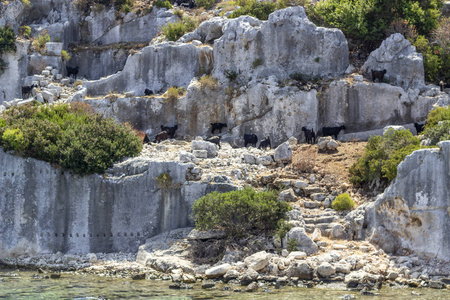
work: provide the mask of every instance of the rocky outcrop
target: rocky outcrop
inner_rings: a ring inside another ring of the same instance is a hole
[[[55,253],[59,251],[65,253],[112,252],[126,251],[135,252],[146,239],[159,233],[194,224],[190,217],[192,201],[216,189],[214,183],[187,182],[190,172],[196,165],[188,163],[156,161],[143,157],[132,158],[117,164],[103,175],[96,174],[82,177],[72,175],[71,172],[55,168],[44,162],[33,159],[26,159],[6,153],[0,148],[0,256],[7,257],[13,255],[31,253]],[[163,173],[169,173],[173,180],[171,187],[158,183],[156,178]]]
[[[86,87],[89,95],[103,95],[113,92],[126,92],[133,91],[135,95],[144,95],[145,88],[160,93],[172,86],[187,87],[193,78],[199,75],[200,71],[207,72],[211,69],[212,57],[212,49],[209,47],[196,47],[190,44],[184,44],[170,42],[149,46],[144,48],[139,52],[129,57],[122,71],[103,79],[96,81],[89,81],[82,83]]]
[[[384,127],[393,124],[406,124],[416,122],[422,122],[433,106],[439,102],[443,102],[442,98],[449,98],[445,93],[438,93],[432,96],[427,93],[421,94],[419,90],[410,88],[407,92],[403,88],[383,83],[359,82],[355,81],[351,82],[347,80],[343,79],[332,82],[320,95],[319,104],[320,113],[318,123],[324,126],[338,126],[344,124],[346,125],[345,134],[355,132],[366,131]]]
[[[213,75],[221,81],[227,82],[226,71],[236,72],[241,80],[272,75],[281,80],[288,78],[291,74],[298,73],[312,77],[324,77],[328,78],[338,76],[344,73],[348,65],[348,45],[343,33],[337,29],[317,27],[311,22],[307,18],[303,8],[298,6],[275,11],[269,15],[268,21],[261,21],[253,17],[243,16],[233,20],[229,20],[223,27],[223,35],[214,42],[214,68]]]
[[[392,252],[407,249],[420,255],[444,260],[450,258],[450,141],[439,142],[439,149],[427,149],[415,151],[410,155],[398,166],[397,177],[383,194],[378,197],[373,207],[369,209],[366,219],[373,231],[371,240],[387,251]]]
[[[202,22],[197,29],[190,33],[186,34],[177,41],[181,42],[186,43],[190,42],[194,40],[198,40],[204,43],[213,43],[216,39],[221,37],[223,34],[223,26],[228,23],[228,19],[220,17],[215,17],[211,19],[203,22]]]
[[[0,104],[5,101],[9,101],[15,98],[22,98],[21,92],[22,80],[27,75],[26,70],[27,62],[27,49],[30,43],[26,42],[21,43],[17,43],[17,48],[15,52],[9,52],[3,55],[2,58],[7,65],[4,71],[0,73]]]
[[[362,68],[362,71],[366,73],[371,80],[371,70],[386,70],[385,78],[391,83],[401,87],[406,90],[410,88],[420,88],[425,85],[423,59],[422,54],[418,53],[413,45],[399,33],[395,33],[383,41],[380,47],[372,52]]]

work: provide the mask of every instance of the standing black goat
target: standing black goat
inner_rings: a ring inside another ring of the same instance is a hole
[[[33,89],[34,88],[38,86],[34,84],[30,86],[22,86],[22,98],[25,99],[25,96],[29,96],[31,93]]]
[[[372,77],[372,81],[375,82],[378,78],[378,82],[383,82],[384,76],[386,74],[387,70],[385,69],[381,70],[371,70]]]
[[[260,145],[259,143],[258,149],[266,149],[268,146],[271,150],[271,143],[269,135],[266,139],[261,140]]]
[[[336,140],[340,131],[343,129],[345,130],[346,129],[345,125],[341,125],[343,126],[335,127],[323,127],[322,130],[322,136],[334,136]]]
[[[414,123],[414,126],[417,132],[417,135],[419,135],[424,129],[425,124],[426,126],[426,122],[422,123]]]
[[[300,130],[304,131],[305,136],[307,144],[315,144],[316,142],[316,135],[313,129],[313,128],[310,130],[305,127],[301,127],[303,128]]]
[[[175,132],[178,128],[178,125],[172,126],[174,127],[169,127],[161,125],[161,131],[166,131],[169,137],[170,138],[174,138]]]
[[[246,148],[248,144],[250,144],[254,147],[256,148],[256,143],[257,145],[258,140],[257,136],[254,134],[244,134],[244,145]]]

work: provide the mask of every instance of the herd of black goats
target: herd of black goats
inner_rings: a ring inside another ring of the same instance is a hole
[[[152,143],[158,143],[162,141],[170,138],[174,138],[175,133],[178,128],[178,125],[172,126],[172,127],[161,125],[161,132],[158,133]],[[337,127],[322,127],[322,136],[334,136],[336,140],[338,135],[342,129],[347,129],[344,125]],[[243,135],[244,141],[244,147],[248,147],[250,145],[256,148],[258,138],[256,134],[251,133]],[[302,131],[304,132],[307,144],[316,144],[316,134],[313,129],[307,129],[306,127],[302,127]],[[228,127],[226,123],[211,123],[211,134],[213,134],[218,130],[220,134],[223,127]],[[258,148],[259,149],[273,148],[271,146],[270,136],[260,141]],[[221,146],[220,144],[221,136],[213,136],[206,139],[206,141],[216,144],[220,150]],[[146,134],[142,143],[150,143],[150,140]]]

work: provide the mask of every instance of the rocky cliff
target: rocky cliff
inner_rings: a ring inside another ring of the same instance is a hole
[[[81,177],[51,166],[47,163],[33,159],[27,159],[9,154],[0,149],[0,253],[2,257],[30,253],[55,253],[59,251],[65,253],[116,252],[120,251],[133,252],[148,238],[169,230],[193,225],[190,215],[191,206],[194,200],[211,191],[234,188],[217,184],[189,182],[194,164],[177,162],[157,161],[143,157],[131,159],[117,164],[103,175],[93,175]],[[157,177],[163,173],[168,173],[173,179],[172,184],[163,186],[157,182]]]
[[[416,151],[407,157],[399,166],[396,178],[383,194],[379,195],[373,207],[368,210],[367,221],[373,231],[371,241],[376,243],[386,251],[392,253],[399,251],[414,252],[426,257],[444,260],[450,258],[450,141],[439,142],[439,149],[428,149]]]

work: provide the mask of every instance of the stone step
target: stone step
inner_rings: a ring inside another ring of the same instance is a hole
[[[305,217],[303,218],[306,224],[310,224],[325,223],[331,223],[340,218],[336,216],[320,216],[318,217],[314,216],[312,217]]]

